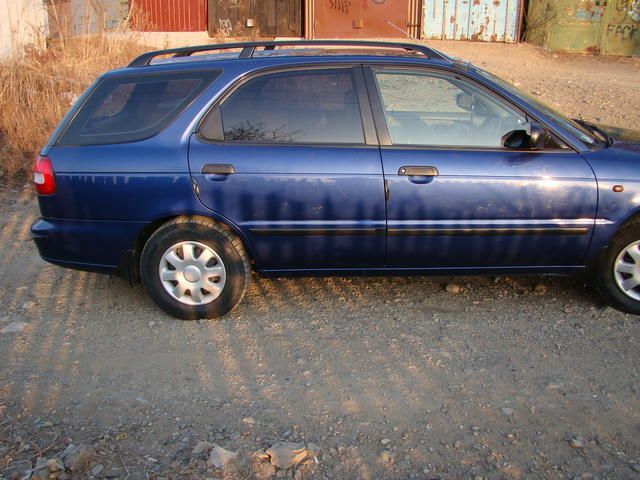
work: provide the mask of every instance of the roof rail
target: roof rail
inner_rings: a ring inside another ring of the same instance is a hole
[[[423,45],[408,43],[373,41],[339,40],[293,40],[289,41],[277,41],[213,44],[153,51],[141,55],[131,62],[129,67],[149,66],[153,59],[162,55],[173,55],[173,57],[186,57],[195,53],[233,49],[242,49],[238,58],[252,58],[257,48],[264,48],[264,50],[273,50],[277,47],[298,46],[334,46],[371,47],[406,50],[406,52],[421,53],[429,58],[434,59],[450,61],[449,57],[438,51]]]

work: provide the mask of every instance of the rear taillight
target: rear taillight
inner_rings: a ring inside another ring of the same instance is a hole
[[[56,186],[54,173],[52,164],[49,158],[40,155],[36,157],[33,169],[33,180],[36,190],[39,195],[53,195],[56,191]]]

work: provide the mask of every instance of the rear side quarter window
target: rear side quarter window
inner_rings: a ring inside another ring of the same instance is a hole
[[[196,98],[204,91],[221,72],[215,71],[181,72],[157,74],[125,75],[117,77],[108,77],[99,82],[60,136],[57,143],[63,146],[115,144],[139,141],[152,137],[163,130]]]

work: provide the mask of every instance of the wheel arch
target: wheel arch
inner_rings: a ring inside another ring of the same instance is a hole
[[[251,265],[254,265],[255,252],[250,241],[243,231],[236,225],[224,217],[213,213],[205,215],[198,213],[175,214],[163,216],[154,220],[141,229],[138,233],[135,239],[131,249],[126,252],[119,266],[119,274],[133,285],[140,284],[140,258],[145,245],[154,232],[167,223],[182,218],[187,218],[192,219],[199,218],[211,220],[239,238],[249,257]]]
[[[592,253],[588,255],[588,259],[586,263],[587,271],[593,273],[598,266],[601,260],[608,250],[612,240],[621,232],[636,225],[640,225],[640,206],[632,211],[625,217],[614,223],[609,225],[606,234],[599,234],[599,240],[595,241],[595,248],[591,249]]]

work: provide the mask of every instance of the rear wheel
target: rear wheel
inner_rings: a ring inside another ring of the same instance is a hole
[[[640,315],[640,221],[633,221],[622,227],[612,240],[606,252],[602,257],[598,269],[598,287],[606,301],[612,306],[625,312],[633,314]]]
[[[169,314],[182,319],[216,318],[224,315],[233,309],[242,299],[246,290],[250,274],[248,258],[240,240],[235,236],[211,220],[202,218],[179,218],[162,226],[149,238],[142,252],[140,266],[142,283],[154,301]]]

